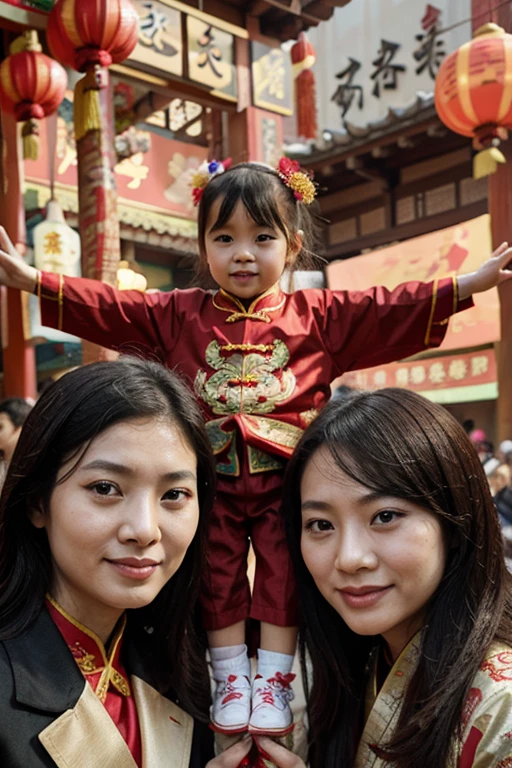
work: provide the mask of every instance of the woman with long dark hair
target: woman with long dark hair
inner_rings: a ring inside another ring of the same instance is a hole
[[[213,500],[215,476],[214,465],[201,414],[191,394],[178,378],[157,363],[122,358],[115,362],[93,364],[71,371],[43,393],[25,422],[6,480],[0,506],[0,761],[1,768],[40,768],[44,766],[86,766],[106,768],[203,767],[211,755],[208,721],[209,685],[204,650],[195,631],[194,607],[199,588],[208,515]]]
[[[307,685],[311,768],[504,768],[512,763],[512,578],[505,566],[499,522],[481,463],[465,432],[445,409],[411,392],[393,388],[374,392],[362,392],[329,404],[304,434],[288,468],[284,498],[288,538],[298,580],[303,619],[300,642],[305,681]],[[266,738],[258,741],[279,768],[300,768],[302,761]]]

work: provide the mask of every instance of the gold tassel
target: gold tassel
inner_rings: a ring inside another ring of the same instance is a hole
[[[24,159],[37,160],[39,155],[39,135],[38,124],[36,120],[30,119],[23,124],[22,131],[23,157]]]
[[[78,81],[75,87],[74,108],[75,140],[80,140],[84,135],[90,131],[101,129],[100,107],[99,100],[99,86],[96,79],[96,68],[91,68],[87,72],[84,78]]]
[[[504,164],[506,160],[502,152],[496,147],[492,147],[477,153],[473,160],[473,178],[478,179],[490,175],[496,172],[499,163]]]

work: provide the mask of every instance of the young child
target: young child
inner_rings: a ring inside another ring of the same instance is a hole
[[[102,282],[39,272],[20,259],[4,231],[1,235],[0,282],[38,294],[44,323],[113,349],[123,347],[156,356],[184,375],[202,407],[211,443],[217,458],[218,485],[217,500],[209,534],[209,557],[202,597],[204,623],[208,632],[213,673],[217,686],[211,712],[212,726],[223,733],[251,732],[284,735],[293,727],[289,702],[293,696],[290,685],[298,622],[292,570],[279,512],[284,467],[304,430],[331,397],[330,382],[347,370],[373,366],[400,359],[441,343],[451,314],[471,306],[471,293],[485,290],[512,276],[504,271],[511,254],[504,243],[475,273],[423,283],[406,283],[391,291],[379,287],[360,292],[303,289],[287,296],[278,283],[285,269],[295,269],[311,249],[311,215],[308,208],[315,195],[315,185],[295,164],[283,158],[277,170],[248,162],[228,169],[215,162],[195,178],[194,199],[199,202],[198,231],[200,265],[220,287],[215,291],[192,289],[145,295],[135,291],[120,292]],[[256,678],[251,687],[244,626],[249,617],[261,621],[261,637]],[[257,556],[252,598],[245,573],[250,540]]]
[[[466,433],[446,409],[412,392],[394,388],[371,392],[359,392],[329,404],[304,435],[290,463],[284,489],[284,514],[302,609],[301,654],[308,692],[310,768],[504,768],[512,764],[512,575],[506,571],[499,523],[484,470]],[[303,761],[266,737],[256,741],[278,768],[304,768]],[[224,753],[224,768],[234,767],[251,745],[247,739]]]

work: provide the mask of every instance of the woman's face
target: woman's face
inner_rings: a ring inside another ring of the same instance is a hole
[[[361,635],[382,635],[395,659],[422,624],[426,606],[443,577],[446,555],[443,533],[438,517],[414,503],[394,497],[384,497],[348,477],[337,465],[328,449],[320,447],[306,465],[301,484],[302,516],[301,552],[305,563],[321,594],[339,614],[352,631]]]
[[[197,529],[199,514],[197,487],[197,458],[178,427],[166,421],[154,418],[124,422],[110,427],[93,440],[71,475],[59,483],[77,460],[72,458],[60,468],[47,511],[36,510],[31,514],[34,525],[46,529],[53,562],[52,596],[69,613],[106,640],[122,612],[149,604],[178,569]]]

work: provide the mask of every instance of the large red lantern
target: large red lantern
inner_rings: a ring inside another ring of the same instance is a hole
[[[507,129],[512,128],[512,37],[496,24],[490,23],[477,30],[473,39],[448,56],[442,63],[437,76],[435,88],[435,103],[438,115],[444,124],[456,133],[473,138],[473,146],[478,152],[474,160],[474,177],[479,178],[495,171],[498,163],[505,163],[505,157],[498,148],[500,141],[508,137]]]
[[[98,92],[102,86],[102,80],[98,71],[115,63],[119,63],[128,58],[137,44],[139,15],[129,0],[83,0],[79,3],[74,0],[58,0],[48,16],[47,39],[52,54],[60,62],[86,74],[75,88],[75,132],[77,141],[90,130],[99,130],[101,127]]]
[[[291,57],[295,88],[295,105],[297,117],[297,131],[298,135],[307,139],[316,139],[317,131],[316,92],[315,78],[312,68],[316,59],[316,54],[312,45],[307,39],[305,33],[301,32],[296,43],[291,47]]]
[[[38,153],[38,120],[54,113],[63,100],[67,84],[67,76],[65,70],[58,62],[43,54],[35,31],[25,32],[24,37],[16,39],[14,47],[16,51],[5,58],[0,65],[0,108],[14,115],[17,121],[24,123],[22,130],[24,158],[37,159]]]

